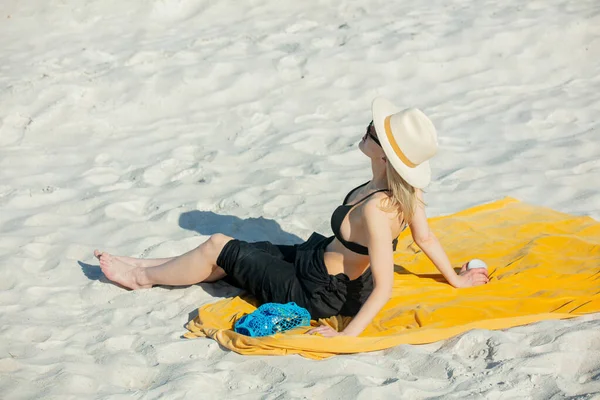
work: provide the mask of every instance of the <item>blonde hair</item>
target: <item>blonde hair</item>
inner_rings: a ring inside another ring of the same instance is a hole
[[[395,212],[398,216],[402,215],[404,223],[410,224],[414,215],[418,203],[424,204],[417,196],[416,189],[402,178],[391,165],[388,161],[386,164],[387,185],[391,194],[384,202],[382,210],[386,212]]]

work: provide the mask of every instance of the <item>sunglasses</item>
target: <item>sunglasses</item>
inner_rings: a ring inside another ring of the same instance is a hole
[[[372,139],[375,143],[381,147],[381,144],[377,137],[371,133],[371,128],[375,129],[374,128],[373,125],[373,121],[371,121],[366,130],[366,135]]]

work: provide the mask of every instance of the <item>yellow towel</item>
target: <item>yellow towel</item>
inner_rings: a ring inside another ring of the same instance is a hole
[[[231,328],[239,317],[256,309],[250,301],[237,297],[201,307],[196,318],[188,323],[186,337],[211,337],[226,347],[241,354],[296,354],[315,359],[325,358],[337,354],[379,350],[402,344],[423,344],[445,339],[472,329],[501,329],[551,319],[563,319],[600,311],[600,224],[589,217],[578,217],[523,203],[508,198],[489,204],[480,205],[452,215],[431,219],[430,224],[456,267],[472,258],[480,258],[488,263],[491,281],[486,285],[458,290],[450,286],[413,242],[409,232],[404,232],[399,239],[398,250],[395,255],[396,270],[392,298],[360,336],[327,338],[303,334],[310,328],[304,327],[267,337],[253,338],[237,334]],[[319,321],[340,330],[349,322],[350,318],[334,317]]]

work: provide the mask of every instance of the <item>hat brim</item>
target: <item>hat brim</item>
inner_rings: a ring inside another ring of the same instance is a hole
[[[428,160],[415,167],[410,167],[403,162],[395,153],[390,143],[385,130],[385,119],[390,116],[403,110],[381,97],[373,99],[372,110],[373,123],[383,150],[388,160],[403,179],[404,179],[411,185],[416,188],[424,188],[431,182],[431,169]]]

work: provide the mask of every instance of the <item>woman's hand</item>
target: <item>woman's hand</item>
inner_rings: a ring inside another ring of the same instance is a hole
[[[462,265],[455,287],[462,288],[482,285],[488,283],[489,281],[488,273],[487,268],[476,268],[469,270],[467,269],[468,263]]]
[[[325,337],[345,336],[344,332],[339,332],[327,325],[322,325],[320,326],[312,329],[307,332],[307,334],[316,334],[318,333]]]

